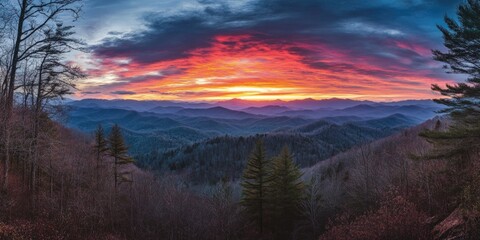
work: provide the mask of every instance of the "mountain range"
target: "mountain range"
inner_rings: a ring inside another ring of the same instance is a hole
[[[218,106],[234,110],[241,110],[248,111],[248,107],[253,109],[266,107],[267,112],[269,108],[284,107],[283,111],[294,110],[315,110],[324,108],[341,109],[351,107],[362,104],[373,105],[401,106],[410,105],[439,108],[439,106],[431,100],[408,100],[388,102],[376,102],[364,100],[341,99],[336,98],[316,100],[309,98],[299,100],[286,101],[280,100],[256,101],[237,99],[233,99],[224,101],[212,102],[187,102],[179,101],[157,100],[141,101],[137,100],[117,99],[110,100],[100,99],[93,99],[71,100],[65,101],[65,103],[72,106],[83,107],[112,108],[117,108],[141,111],[152,111],[155,107],[166,108],[178,107],[187,108],[206,108]]]
[[[418,124],[435,116],[440,108],[431,101],[417,100],[383,103],[344,99],[281,101],[258,102],[246,107],[247,101],[237,99],[214,103],[198,103],[163,101],[106,100],[92,99],[69,102],[66,125],[90,135],[100,123],[108,131],[113,124],[117,124],[121,127],[132,154],[137,160],[137,165],[158,170],[188,171],[194,182],[214,181],[223,177],[208,173],[209,165],[223,170],[218,173],[229,172],[231,177],[239,177],[243,164],[255,142],[262,137],[271,151],[279,151],[283,145],[289,146],[296,155],[297,162],[303,167],[307,167],[359,144],[385,137],[401,130]],[[230,161],[226,163],[221,160],[227,156]]]

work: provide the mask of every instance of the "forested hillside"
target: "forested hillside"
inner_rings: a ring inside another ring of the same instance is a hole
[[[28,124],[31,119],[21,111],[14,110],[15,138],[11,138],[16,147],[12,152],[13,160],[10,165],[8,187],[3,190],[0,200],[0,238],[5,239],[155,239],[166,237],[177,239],[210,239],[218,237],[227,238],[235,235],[241,219],[235,214],[238,210],[231,197],[230,190],[219,185],[205,190],[206,195],[195,194],[182,184],[182,179],[177,176],[166,174],[159,177],[138,169],[131,164],[124,165],[119,161],[117,165],[115,158],[124,159],[121,151],[114,150],[112,135],[104,135],[108,139],[103,147],[98,148],[97,141],[91,137],[71,131],[45,118],[40,122],[48,131],[42,130],[42,140],[37,149],[39,156],[33,169],[29,150],[30,138],[24,135],[32,132]],[[5,171],[5,165],[0,163],[0,170]],[[210,219],[209,224],[204,224],[204,219]]]
[[[146,168],[157,170],[166,170],[186,173],[193,182],[216,182],[226,176],[234,180],[239,179],[245,165],[245,161],[258,138],[263,140],[267,150],[267,156],[272,156],[286,146],[295,154],[296,163],[303,167],[309,167],[316,163],[359,144],[363,144],[379,138],[385,137],[414,124],[414,121],[402,115],[393,115],[385,118],[365,121],[350,122],[338,125],[328,121],[322,120],[287,130],[274,133],[253,135],[244,137],[226,136],[217,137],[162,153],[152,153],[144,155],[136,155],[139,165]]]
[[[362,117],[353,115],[337,116],[322,118],[308,118],[281,116],[249,115],[243,112],[217,108],[196,108],[193,115],[185,116],[185,111],[190,112],[194,109],[183,108],[178,106],[160,107],[163,112],[145,112],[126,110],[130,105],[120,106],[107,102],[121,108],[116,109],[95,107],[87,108],[74,107],[68,110],[66,124],[87,134],[92,134],[98,125],[104,125],[107,130],[115,123],[121,127],[127,143],[130,148],[129,152],[137,159],[136,166],[157,171],[170,171],[181,172],[191,177],[195,183],[217,182],[225,176],[238,180],[250,150],[258,138],[263,138],[271,154],[278,151],[284,146],[288,146],[295,154],[297,163],[303,167],[307,167],[359,144],[387,136],[407,127],[420,123],[424,118],[415,114],[416,109],[408,105],[401,107],[394,105],[393,109],[403,109],[401,113],[412,109],[408,116],[392,110],[392,115],[376,118],[368,117],[358,112]],[[225,118],[219,115],[198,116],[206,111],[210,112],[217,111],[236,113]],[[379,111],[387,106],[378,104],[367,109]]]

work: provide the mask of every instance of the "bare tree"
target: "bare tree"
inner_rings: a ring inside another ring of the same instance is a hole
[[[4,86],[3,99],[7,115],[12,109],[14,98],[14,92],[17,88],[16,83],[16,77],[18,68],[21,62],[34,55],[44,51],[45,44],[51,41],[49,34],[44,34],[45,31],[48,31],[64,18],[65,13],[71,13],[76,20],[80,11],[80,7],[76,4],[81,0],[21,0],[16,8],[16,21],[12,21],[16,23],[16,30],[14,33],[11,60],[11,65],[8,77],[4,79]]]
[[[299,233],[294,234],[297,235],[301,235],[301,238],[305,239],[307,236],[311,239],[317,239],[320,232],[319,226],[321,226],[322,214],[323,207],[324,203],[322,197],[321,180],[319,176],[313,176],[310,180],[306,185],[305,190],[305,197],[302,201],[299,207],[301,212],[303,216],[303,220],[301,223],[301,227],[296,228]]]
[[[39,109],[53,96],[60,96],[68,93],[72,84],[67,83],[66,79],[73,79],[79,76],[78,70],[61,63],[61,55],[72,49],[72,43],[78,44],[79,42],[69,37],[73,34],[72,27],[63,26],[62,22],[70,15],[74,19],[78,18],[80,10],[80,0],[20,0],[16,2],[10,1],[2,3],[3,11],[12,11],[12,18],[4,17],[0,25],[0,41],[6,45],[2,50],[4,58],[0,60],[2,79],[0,94],[0,109],[2,113],[2,124],[1,128],[4,166],[3,191],[7,191],[9,165],[11,158],[11,131],[9,126],[13,112],[15,92],[23,87],[27,93],[38,100],[31,102],[35,105],[34,109]],[[29,67],[35,66],[37,81],[26,78]],[[24,88],[28,86],[33,87],[36,81],[36,95],[34,96],[32,88]],[[23,78],[17,78],[23,69]],[[28,102],[26,97],[24,103]],[[36,61],[33,65],[31,61]]]
[[[32,173],[30,177],[32,190],[35,191],[35,175],[38,159],[38,137],[40,129],[41,117],[44,113],[44,109],[51,100],[57,98],[63,98],[64,95],[71,94],[72,90],[75,86],[75,80],[84,77],[84,75],[79,68],[62,63],[63,55],[82,43],[74,38],[71,38],[73,26],[64,26],[59,22],[54,29],[49,29],[45,30],[44,44],[38,48],[34,56],[39,59],[36,71],[37,80],[32,81],[30,87],[35,90],[32,94],[33,102],[32,108],[33,124],[33,158],[31,162]]]

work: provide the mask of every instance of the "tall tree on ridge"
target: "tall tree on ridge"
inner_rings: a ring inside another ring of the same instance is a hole
[[[434,150],[425,158],[434,159],[446,159],[448,164],[448,172],[453,182],[452,186],[458,186],[452,190],[458,201],[463,187],[472,183],[476,170],[479,164],[480,140],[480,16],[480,0],[468,0],[468,2],[460,5],[457,11],[458,21],[445,16],[446,27],[438,26],[443,35],[444,44],[448,51],[433,50],[434,59],[444,63],[444,68],[449,73],[462,74],[468,76],[465,82],[454,84],[448,84],[443,88],[436,84],[432,84],[432,90],[439,93],[447,98],[436,99],[435,102],[448,106],[443,112],[449,114],[453,122],[447,131],[440,131],[430,130],[420,134],[434,145]]]
[[[262,235],[264,231],[265,218],[266,214],[267,188],[271,180],[268,172],[270,161],[266,158],[264,145],[262,140],[258,140],[253,151],[250,156],[243,174],[242,191],[242,196],[241,203],[244,208],[247,215],[258,227],[259,233]]]
[[[465,83],[447,84],[445,88],[440,87],[437,83],[432,85],[432,90],[448,98],[435,99],[436,102],[448,107],[441,112],[450,114],[453,121],[452,125],[446,132],[430,131],[426,131],[422,135],[439,147],[437,152],[433,157],[449,157],[457,160],[458,164],[463,165],[470,161],[474,152],[480,148],[480,16],[480,1],[476,0],[469,0],[467,4],[459,5],[457,13],[459,22],[456,21],[449,17],[445,17],[445,22],[449,28],[438,26],[443,35],[444,40],[444,44],[448,51],[444,52],[437,50],[433,51],[435,60],[445,63],[444,67],[450,73],[457,73],[469,76]]]
[[[114,160],[114,184],[116,190],[118,185],[118,184],[122,182],[127,180],[126,177],[127,172],[121,172],[120,166],[132,163],[135,161],[128,155],[128,148],[124,142],[123,137],[121,133],[121,128],[116,124],[112,127],[109,139],[109,150],[110,156],[112,156]]]
[[[95,132],[95,138],[94,149],[96,157],[96,180],[98,185],[99,178],[99,174],[101,161],[102,161],[104,156],[108,151],[109,150],[108,143],[105,137],[105,134],[103,128],[101,124],[99,124]]]
[[[293,161],[293,157],[288,148],[285,146],[277,157],[274,158],[272,165],[271,182],[269,186],[269,199],[272,215],[272,221],[274,225],[275,239],[290,239],[289,234],[291,234],[295,220],[299,215],[299,209],[303,195],[304,185],[301,179],[302,174]]]

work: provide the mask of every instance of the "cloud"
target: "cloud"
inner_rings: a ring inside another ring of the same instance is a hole
[[[83,91],[80,93],[87,95],[97,94],[101,94],[101,92],[97,91]]]
[[[281,0],[271,1],[253,1],[243,9],[235,8],[230,1],[199,1],[199,6],[193,10],[178,11],[175,15],[165,15],[161,12],[156,13],[152,12],[143,16],[146,29],[114,37],[106,38],[102,43],[92,47],[93,53],[102,58],[111,58],[128,57],[139,63],[149,63],[172,60],[189,57],[194,50],[211,46],[216,35],[234,35],[249,34],[265,42],[277,44],[288,44],[294,42],[306,42],[312,44],[319,42],[337,48],[352,48],[357,55],[367,55],[383,52],[395,54],[391,49],[385,48],[377,43],[387,38],[394,39],[406,39],[415,34],[422,34],[424,39],[433,39],[422,29],[421,24],[414,24],[413,19],[404,17],[408,15],[424,14],[425,10],[432,10],[423,21],[427,23],[429,29],[434,28],[436,22],[442,14],[437,14],[435,19],[427,17],[434,14],[433,10],[442,6],[427,6],[422,2],[405,1],[400,4],[390,1],[391,4],[385,4],[386,1],[370,1],[363,3],[356,2],[349,4],[345,1],[334,2],[311,0],[293,1]]]
[[[111,92],[111,94],[120,95],[133,95],[137,93],[133,91],[118,90],[120,91],[115,91]]]
[[[137,16],[143,25],[137,29],[123,32],[113,30],[101,41],[91,47],[93,55],[100,63],[99,69],[91,74],[100,77],[107,74],[116,74],[118,82],[102,85],[102,91],[114,93],[126,89],[132,89],[139,95],[160,88],[163,96],[207,96],[199,89],[209,87],[208,96],[230,96],[228,84],[261,85],[269,89],[274,83],[289,89],[295,88],[299,94],[314,94],[320,96],[328,83],[337,85],[337,90],[354,89],[358,90],[357,94],[372,95],[370,84],[388,87],[406,92],[397,85],[424,88],[429,92],[428,85],[435,81],[450,80],[431,59],[430,48],[441,48],[441,38],[434,24],[441,23],[444,13],[453,13],[455,7],[461,0],[444,0],[440,1],[422,0],[325,1],[311,0],[294,1],[286,0],[257,0],[245,1],[223,0],[215,1],[209,0],[181,1],[168,11],[155,11],[154,5],[148,13],[143,12]],[[113,6],[111,0],[96,7]],[[127,6],[128,2],[120,1],[118,5]],[[270,92],[272,96],[280,93]]]

